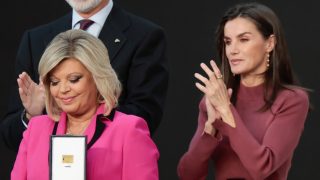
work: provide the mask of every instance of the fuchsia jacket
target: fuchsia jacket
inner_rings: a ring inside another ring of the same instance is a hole
[[[100,118],[104,111],[103,103],[97,110],[96,114],[91,121],[84,134],[87,135],[88,144],[92,139],[94,134],[97,130],[98,124],[103,124],[104,128],[100,136],[95,142],[87,151],[87,159],[86,170],[87,180],[101,180],[105,179],[116,180],[158,180],[158,170],[157,161],[159,157],[159,153],[156,146],[150,137],[148,127],[146,123],[143,119],[133,115],[128,115],[114,110],[109,116]],[[49,164],[48,159],[49,151],[50,137],[53,132],[55,122],[45,115],[32,118],[27,129],[23,135],[23,139],[20,145],[18,154],[11,175],[11,180],[44,180],[49,179]],[[56,135],[63,135],[66,131],[66,113],[62,113],[56,130]]]

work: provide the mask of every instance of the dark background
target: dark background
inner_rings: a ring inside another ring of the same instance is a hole
[[[214,44],[214,31],[219,19],[227,8],[236,3],[246,1],[226,0],[205,0],[197,1],[191,0],[187,1],[177,0],[136,0],[132,1],[114,0],[114,2],[119,4],[128,11],[151,20],[160,25],[165,29],[168,41],[168,48],[171,74],[168,98],[162,123],[154,137],[161,154],[159,162],[160,179],[167,180],[177,179],[176,170],[177,164],[183,153],[187,150],[189,142],[192,137],[197,125],[198,103],[202,94],[195,88],[193,74],[200,71],[199,64],[215,57],[216,52]],[[310,113],[306,122],[304,132],[299,145],[295,152],[293,163],[289,176],[290,180],[320,179],[319,164],[320,160],[319,125],[319,110],[318,105],[320,100],[319,93],[318,63],[320,59],[319,38],[320,26],[319,19],[320,15],[319,8],[320,2],[315,0],[296,0],[290,1],[268,0],[260,1],[269,6],[277,13],[283,24],[296,73],[305,87],[313,89],[310,97],[314,108]],[[3,116],[7,107],[9,87],[10,83],[15,82],[16,77],[13,77],[15,55],[22,35],[25,30],[48,22],[61,16],[71,9],[64,0],[26,0],[24,1],[2,1],[1,17],[0,78],[1,89],[0,102],[0,121]],[[14,153],[6,149],[0,139],[0,179],[9,179],[9,174],[14,161]],[[207,179],[213,179],[212,172]]]

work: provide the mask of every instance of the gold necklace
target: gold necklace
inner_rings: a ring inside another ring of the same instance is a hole
[[[68,127],[67,128],[66,135],[83,135],[83,134],[85,130],[88,126],[90,123],[88,123],[82,127],[81,127],[79,132],[77,133],[72,132],[70,126],[69,124],[68,126],[69,122],[67,125]]]

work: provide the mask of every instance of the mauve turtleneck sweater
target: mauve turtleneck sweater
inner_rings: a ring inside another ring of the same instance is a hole
[[[207,175],[209,161],[213,160],[214,164],[216,180],[238,179],[253,180],[286,180],[295,148],[298,144],[305,122],[309,107],[309,100],[306,92],[297,88],[290,90],[286,89],[281,91],[278,95],[271,108],[264,112],[257,111],[264,105],[263,94],[265,86],[261,85],[254,87],[247,87],[240,85],[237,97],[237,103],[231,107],[237,128],[233,128],[220,120],[216,120],[213,125],[219,133],[214,137],[203,132],[204,126],[207,119],[207,114],[204,99],[200,102],[199,107],[198,127],[187,151],[180,160],[178,167],[178,173],[181,180],[199,180],[204,179]]]

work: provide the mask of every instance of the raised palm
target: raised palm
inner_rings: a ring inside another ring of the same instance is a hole
[[[33,81],[27,73],[23,72],[19,76],[17,80],[19,88],[19,92],[22,103],[27,112],[31,117],[34,116],[42,114],[43,110],[45,107],[45,90],[42,82],[40,81],[39,85]]]

